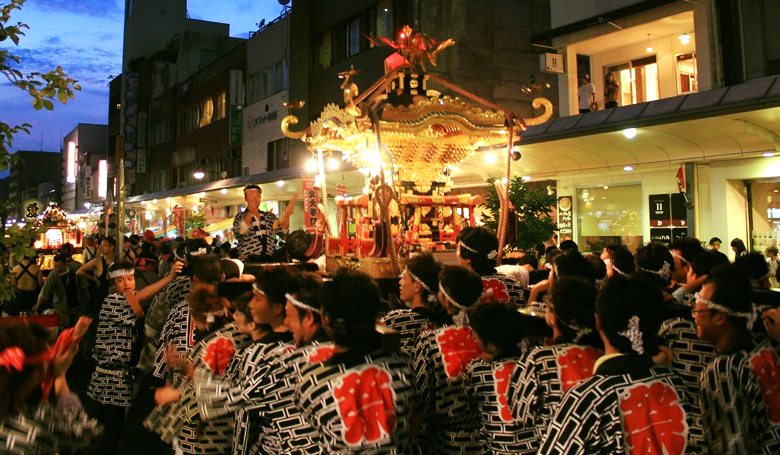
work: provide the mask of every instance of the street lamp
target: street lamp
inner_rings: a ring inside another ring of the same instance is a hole
[[[219,176],[222,180],[223,179],[227,178],[227,171],[223,171],[219,172],[210,170],[196,169],[192,174],[195,179],[200,180],[204,178],[207,173]]]

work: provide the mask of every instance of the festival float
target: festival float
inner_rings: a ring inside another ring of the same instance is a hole
[[[397,52],[385,59],[385,74],[361,94],[353,78],[357,71],[353,68],[338,75],[342,80],[343,105],[328,104],[304,131],[293,131],[299,119],[291,113],[282,120],[282,131],[286,137],[302,140],[319,161],[319,219],[316,238],[310,249],[311,257],[326,251],[328,272],[344,266],[358,268],[377,278],[397,277],[410,250],[421,247],[427,249],[454,248],[454,241],[461,227],[475,224],[474,209],[483,201],[478,197],[467,194],[451,195],[452,171],[483,148],[506,148],[506,177],[508,181],[512,159],[520,158],[512,149],[526,127],[546,122],[552,115],[552,104],[544,98],[533,99],[533,108],[545,107],[543,115],[525,120],[511,110],[476,95],[426,71],[426,65],[436,65],[437,54],[456,43],[452,38],[439,42],[406,26],[396,42],[385,38],[373,40],[374,44],[392,47]],[[327,191],[324,175],[323,154],[336,152],[366,176],[365,194],[357,198],[340,198],[336,201],[338,226],[335,234],[329,224]],[[497,187],[501,204],[498,235],[501,252],[504,248],[508,214],[511,209],[504,184],[499,179]]]
[[[71,218],[55,203],[51,203],[42,213],[38,215],[33,224],[33,228],[39,233],[39,238],[35,241],[33,246],[37,251],[41,260],[40,268],[45,272],[53,270],[53,259],[65,243],[70,243],[73,247],[73,259],[82,263],[82,251],[83,235],[75,220]]]

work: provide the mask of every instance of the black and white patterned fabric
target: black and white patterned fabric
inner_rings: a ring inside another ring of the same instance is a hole
[[[180,276],[175,277],[162,291],[155,296],[150,306],[145,319],[145,326],[153,332],[158,335],[163,328],[173,307],[187,298],[191,290],[191,282],[189,276]]]
[[[583,380],[592,376],[595,362],[602,355],[601,351],[592,347],[568,343],[553,346],[541,347],[532,350],[519,367],[515,369],[510,380],[509,394],[508,399],[511,413],[523,427],[535,429],[536,439],[528,451],[519,453],[536,453],[539,447],[539,443],[546,433],[549,422],[556,411],[565,392]]]
[[[321,362],[310,356],[310,362],[301,369],[300,376],[296,381],[294,400],[299,407],[302,419],[310,423],[319,433],[320,450],[324,453],[357,453],[384,454],[407,453],[410,449],[409,435],[411,414],[416,394],[411,359],[404,352],[390,353],[376,351],[363,356],[363,362],[355,365],[348,365],[338,362],[336,356]]]
[[[694,425],[685,385],[670,367],[652,364],[651,358],[635,355],[620,355],[606,360],[598,366],[595,374],[572,387],[564,396],[550,423],[547,433],[541,444],[539,454],[631,454],[662,453],[670,455],[695,453],[699,450],[700,436],[693,431]]]
[[[407,308],[398,309],[392,310],[382,317],[380,322],[386,326],[398,332],[400,336],[401,348],[410,353],[415,341],[421,332],[434,329],[437,325],[430,318],[430,313],[427,309],[415,308],[413,309]]]
[[[482,423],[475,397],[465,394],[463,382],[468,364],[482,353],[469,327],[460,327],[456,325],[448,325],[423,334],[412,349],[413,355],[415,377],[419,393],[419,397],[415,407],[416,412],[428,426],[431,448],[432,453],[480,453],[479,430]]]
[[[156,354],[153,372],[155,377],[163,379],[170,379],[172,383],[178,382],[181,377],[181,372],[168,366],[167,361],[167,354],[170,346],[174,355],[183,358],[188,355],[195,343],[194,337],[195,327],[190,315],[188,301],[185,299],[176,304],[171,311],[160,335],[160,343]]]
[[[280,227],[274,228],[274,224],[278,219],[273,213],[260,211],[259,217],[254,217],[247,233],[241,234],[241,225],[244,224],[245,212],[238,213],[234,219],[232,230],[234,235],[238,242],[239,259],[245,261],[249,255],[258,255],[268,257],[272,256],[276,248],[278,241],[276,237],[282,234],[283,230]]]
[[[665,340],[667,345],[674,352],[672,367],[685,383],[691,398],[691,402],[697,414],[700,415],[699,404],[700,378],[701,374],[709,363],[714,359],[716,353],[712,345],[698,338],[698,331],[695,323],[685,318],[677,317],[663,321],[658,335]]]
[[[482,276],[483,292],[480,302],[497,301],[519,305],[523,305],[524,301],[522,284],[512,277],[495,272],[497,273]]]
[[[160,434],[163,441],[171,443],[176,438],[183,453],[192,454],[219,454],[230,453],[233,443],[234,420],[232,413],[203,423],[199,416],[195,390],[192,380],[183,377],[174,385],[181,393],[179,401],[155,408],[143,424],[148,428]],[[244,345],[249,341],[247,336],[237,332],[233,324],[229,324],[206,335],[196,343],[186,359],[192,368],[205,368],[211,375],[218,376],[226,371],[237,349]]]
[[[718,354],[701,375],[701,408],[705,439],[710,453],[727,454],[759,453],[770,454],[780,453],[780,361],[775,344],[765,339],[750,340],[742,339],[723,352]]]
[[[277,349],[266,358],[270,365],[269,374],[258,384],[265,394],[257,403],[257,412],[260,417],[261,426],[258,437],[253,437],[254,443],[250,450],[250,454],[322,454],[319,433],[312,423],[303,417],[295,398],[295,388],[298,383],[302,369],[312,363],[318,363],[330,358],[336,350],[334,343],[325,342],[322,336],[321,339],[301,348],[291,349],[287,346]]]
[[[117,406],[127,407],[131,405],[133,394],[133,382],[129,372],[131,365],[132,345],[135,340],[133,329],[137,317],[128,303],[124,294],[116,293],[106,297],[99,313],[99,320],[93,356],[97,363],[96,368],[92,375],[87,392],[89,397],[100,403]]]
[[[98,421],[89,418],[83,410],[77,397],[73,393],[71,398],[64,401],[61,397],[56,406],[48,403],[42,403],[28,412],[21,414],[8,414],[0,424],[0,453],[5,454],[34,455],[47,455],[59,453],[65,451],[69,453],[86,446],[103,432],[103,428]]]
[[[522,367],[521,358],[510,358],[496,361],[475,360],[469,364],[466,377],[467,392],[472,396],[476,397],[482,419],[480,438],[484,453],[501,454],[535,453],[535,446],[537,449],[536,434],[532,426],[526,427],[512,415],[508,398],[510,394],[510,389],[516,385],[510,381],[516,370]]]
[[[288,436],[284,436],[273,428],[276,422],[266,413],[282,419],[289,416],[285,414],[284,407],[289,406],[276,397],[277,391],[290,382],[281,375],[272,375],[273,370],[277,368],[282,369],[291,366],[290,362],[278,362],[279,358],[296,349],[289,339],[277,339],[254,343],[242,352],[241,357],[235,359],[228,374],[222,377],[205,374],[202,370],[197,372],[195,389],[200,413],[204,421],[235,413],[236,419],[232,454],[245,454],[262,447],[261,453],[282,453],[281,448]]]

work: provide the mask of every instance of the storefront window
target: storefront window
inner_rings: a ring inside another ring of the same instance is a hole
[[[575,207],[578,226],[578,237],[577,241],[580,251],[598,253],[608,244],[625,244],[633,253],[642,243],[643,220],[642,215],[642,194],[641,185],[629,185],[616,187],[616,186],[577,189]]]
[[[748,184],[750,195],[750,201],[751,209],[750,213],[751,235],[751,250],[757,252],[764,253],[768,247],[772,246],[777,247],[780,240],[780,182],[771,182],[765,183],[754,182]]]
[[[685,93],[696,92],[698,91],[696,70],[697,66],[695,54],[691,53],[678,55],[676,57],[678,79],[678,93],[682,94]]]
[[[655,55],[645,58],[634,60],[630,62],[606,67],[605,73],[612,73],[620,88],[620,94],[619,105],[622,106],[658,100],[659,98],[658,68]]]

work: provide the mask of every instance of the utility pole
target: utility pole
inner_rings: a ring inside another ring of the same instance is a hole
[[[124,135],[117,135],[116,152],[116,163],[117,169],[115,173],[117,193],[116,199],[117,205],[116,220],[117,218],[117,238],[116,236],[117,251],[122,251],[124,243],[124,189],[125,185],[124,172]],[[113,192],[113,188],[108,189]]]

